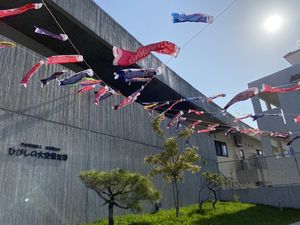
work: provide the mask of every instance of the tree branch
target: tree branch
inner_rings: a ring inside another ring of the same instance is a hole
[[[96,192],[100,197],[101,198],[106,202],[107,200],[108,202],[108,199],[104,197],[101,193],[102,192]]]
[[[123,189],[113,194],[114,196],[122,194],[127,194],[131,192],[132,191],[123,192],[128,185],[124,185],[124,187],[122,188]]]
[[[109,200],[105,201],[102,205],[103,206],[107,204],[108,202],[109,204]]]
[[[104,194],[105,194],[110,197],[110,194],[104,191],[101,192]]]
[[[118,202],[113,201],[113,204],[120,208],[125,209],[129,209],[129,207],[122,206],[117,203]]]

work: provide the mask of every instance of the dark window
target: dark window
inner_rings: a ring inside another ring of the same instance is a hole
[[[238,135],[235,135],[233,136],[234,140],[235,146],[240,147],[244,146],[242,144],[242,137]]]
[[[263,155],[263,151],[262,150],[258,150],[258,148],[256,151],[257,155],[262,156]]]
[[[218,141],[215,141],[215,145],[216,151],[217,156],[221,156],[228,157],[228,152],[227,148],[226,143]]]
[[[245,159],[244,152],[244,150],[240,150],[240,155],[241,159]]]

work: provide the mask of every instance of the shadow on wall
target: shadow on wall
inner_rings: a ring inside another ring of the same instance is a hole
[[[0,135],[3,139],[7,139],[12,134],[15,136],[20,133],[21,133],[26,130],[26,131],[30,132],[30,128],[32,128],[35,124],[39,122],[39,120],[37,119],[27,119],[29,118],[21,119],[17,118],[14,123],[13,121],[14,117],[17,117],[15,113],[14,112],[11,114],[5,113],[0,116],[0,120],[2,124],[2,126],[0,126]],[[67,107],[74,102],[67,99],[67,101],[63,101],[59,104],[52,108],[34,116],[34,117],[41,118],[46,118],[57,113],[62,110],[63,107]],[[30,111],[51,103],[64,99],[71,95],[74,95],[75,93],[73,94],[69,94],[50,101],[46,102],[43,103],[33,107],[27,108],[21,111],[20,113],[25,114]]]
[[[2,140],[8,140],[12,136],[14,137],[25,132],[30,133],[31,128],[33,128],[36,124],[40,122],[40,120],[33,118],[29,117],[17,116],[18,112],[6,113],[4,110],[0,116],[1,125],[0,126],[0,136]],[[35,166],[44,164],[44,160],[38,160],[31,158],[25,159],[18,157],[7,157],[7,151],[9,147],[16,147],[16,144],[7,143],[8,148],[1,152],[0,153],[0,161],[4,160],[5,162],[9,161],[12,163],[18,163],[20,162],[28,164],[32,164],[33,160]],[[73,101],[68,100],[67,101],[63,101],[54,107],[48,110],[46,110],[39,114],[35,115],[35,117],[40,118],[46,118],[51,115],[58,113],[63,107],[67,107],[72,104]],[[74,94],[69,94],[58,98],[38,105],[34,107],[26,108],[19,113],[25,114],[31,110],[33,110],[48,104],[56,102],[66,98]],[[46,166],[57,166],[61,165],[61,161],[55,161],[49,160]]]

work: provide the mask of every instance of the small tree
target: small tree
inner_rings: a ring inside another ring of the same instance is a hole
[[[213,207],[215,210],[215,204],[217,203],[218,199],[217,195],[217,191],[223,186],[229,185],[231,182],[231,180],[230,179],[220,175],[216,173],[208,172],[204,172],[200,175],[202,175],[202,179],[204,184],[204,186],[202,186],[199,192],[199,207],[201,210],[203,205],[206,201],[210,200],[210,197],[207,198],[203,200],[201,200],[201,193],[204,189],[204,187],[207,187],[210,192],[213,193],[213,197],[212,202]]]
[[[108,172],[104,171],[97,171],[93,170],[80,172],[80,176],[81,180],[85,183],[87,187],[93,190],[97,193],[100,198],[104,200],[104,205],[108,204],[109,214],[109,225],[114,225],[113,216],[113,210],[114,206],[124,209],[128,209],[140,211],[142,208],[140,204],[140,200],[149,200],[153,201],[159,199],[159,193],[154,187],[152,183],[149,178],[141,175],[137,173],[131,173],[131,172],[119,169]]]
[[[179,133],[175,136],[166,138],[163,131],[160,127],[161,119],[163,117],[158,117],[152,121],[153,130],[157,133],[165,138],[163,145],[163,151],[160,153],[154,154],[145,158],[146,162],[156,166],[151,170],[150,175],[155,176],[153,175],[161,174],[164,180],[172,184],[173,195],[176,212],[176,217],[178,217],[180,208],[179,203],[179,193],[178,182],[182,181],[184,172],[187,171],[191,171],[192,173],[196,173],[200,171],[200,166],[194,163],[200,158],[198,154],[198,148],[194,146],[190,147],[185,145],[184,151],[180,151],[180,141],[191,137],[193,130],[187,129]]]

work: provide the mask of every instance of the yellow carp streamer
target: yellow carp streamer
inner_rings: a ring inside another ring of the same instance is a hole
[[[0,48],[8,48],[6,47],[15,48],[16,46],[16,44],[11,42],[4,41],[0,41]]]

